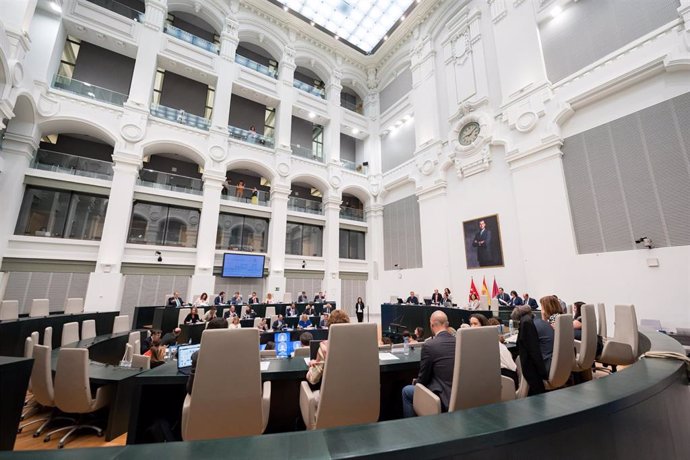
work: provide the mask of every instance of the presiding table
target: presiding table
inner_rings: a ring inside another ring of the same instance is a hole
[[[433,312],[439,310],[444,312],[448,317],[450,325],[457,329],[463,324],[468,324],[471,315],[477,313],[481,314],[488,318],[493,317],[493,312],[489,310],[469,310],[436,306],[417,305],[407,304],[381,304],[381,313],[382,331],[388,331],[404,328],[409,330],[412,333],[416,327],[422,326],[425,331],[425,338],[430,336],[429,320]]]

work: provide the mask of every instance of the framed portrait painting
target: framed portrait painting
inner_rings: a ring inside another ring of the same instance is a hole
[[[499,220],[497,215],[490,215],[463,222],[464,237],[467,268],[470,269],[504,266]]]

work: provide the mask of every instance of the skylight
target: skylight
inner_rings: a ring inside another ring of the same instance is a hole
[[[387,36],[395,26],[404,20],[404,16],[416,0],[274,0],[286,8],[331,33],[338,39],[343,40],[365,53],[369,53],[377,47]]]

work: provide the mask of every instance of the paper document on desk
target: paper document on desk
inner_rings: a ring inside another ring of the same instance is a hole
[[[394,360],[398,360],[399,358],[391,353],[387,352],[379,352],[379,360],[382,361]]]
[[[260,364],[260,370],[262,371],[266,371],[269,369],[270,361],[261,361]]]
[[[516,334],[510,336],[504,339],[508,343],[516,343],[518,335]]]
[[[310,360],[310,358],[309,357],[305,357],[304,360],[307,366],[309,366]]]

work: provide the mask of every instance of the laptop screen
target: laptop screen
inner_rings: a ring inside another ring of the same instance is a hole
[[[191,367],[192,363],[192,355],[201,348],[199,343],[194,345],[186,345],[178,347],[177,359],[178,369],[189,367]]]
[[[287,358],[292,354],[293,350],[293,343],[290,338],[290,332],[276,332],[274,335],[274,339],[276,346],[276,353],[277,357],[283,357]]]

